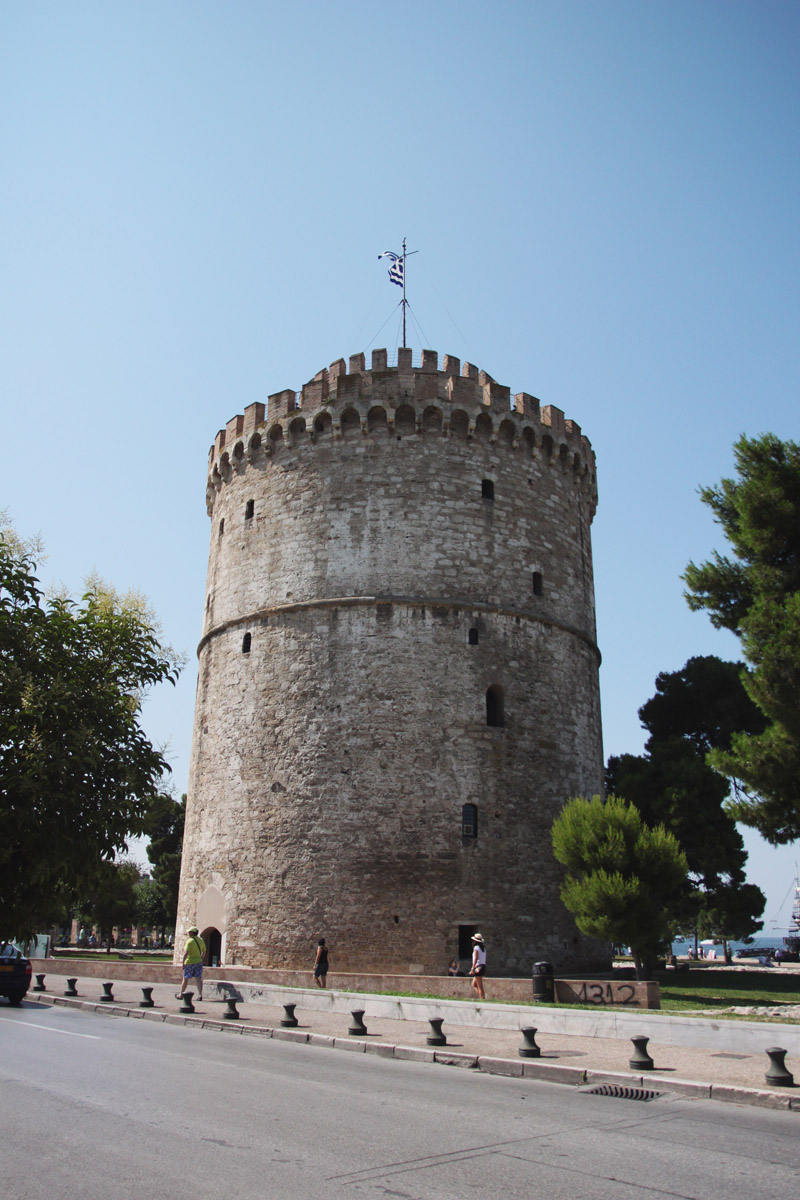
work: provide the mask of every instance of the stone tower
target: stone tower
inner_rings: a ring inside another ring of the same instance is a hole
[[[551,854],[550,825],[568,796],[602,792],[603,770],[590,530],[597,499],[594,454],[578,425],[524,392],[515,396],[473,365],[426,350],[415,367],[410,349],[400,349],[395,367],[379,349],[367,371],[363,354],[335,362],[296,393],[281,391],[229,421],[210,450],[207,495],[211,534],[179,908],[179,934],[196,919],[219,962],[308,969],[319,934],[333,946],[332,969],[440,974],[480,928],[489,948],[490,974],[528,974],[535,959],[551,959],[559,969],[584,969],[604,961],[604,947],[580,936],[559,898],[560,871]]]

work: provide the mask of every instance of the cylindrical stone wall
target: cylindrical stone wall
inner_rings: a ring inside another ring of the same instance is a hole
[[[401,350],[397,369],[378,351],[368,372],[359,356],[319,373],[299,397],[283,392],[231,421],[212,447],[207,494],[212,527],[181,884],[179,932],[193,922],[219,930],[223,961],[256,966],[310,966],[318,936],[327,936],[336,970],[442,973],[476,927],[488,941],[490,974],[528,973],[534,960],[547,957],[562,970],[600,965],[606,948],[581,936],[558,898],[561,873],[551,856],[550,825],[568,796],[602,791],[602,755],[590,535],[596,497],[593,453],[578,427],[525,394],[515,397],[473,368],[426,352],[420,368]]]

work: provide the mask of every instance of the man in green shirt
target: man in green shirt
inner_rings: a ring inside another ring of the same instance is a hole
[[[188,931],[189,936],[186,943],[183,958],[183,977],[180,992],[176,994],[176,998],[181,998],[190,980],[197,979],[198,1000],[202,1001],[203,977],[203,962],[206,951],[206,946],[196,926],[191,926]]]

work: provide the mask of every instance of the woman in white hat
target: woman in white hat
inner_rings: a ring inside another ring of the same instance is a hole
[[[473,977],[471,987],[476,992],[478,999],[485,1000],[483,979],[486,967],[486,951],[484,939],[480,933],[475,933],[471,939],[473,946],[472,962],[469,974]]]

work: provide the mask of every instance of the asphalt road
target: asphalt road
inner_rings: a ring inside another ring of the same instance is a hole
[[[450,1200],[477,1197],[619,1200],[681,1196],[697,1200],[783,1200],[798,1193],[800,1162],[798,1114],[672,1097],[645,1102],[597,1096],[562,1086],[479,1074],[471,1071],[217,1033],[30,1004],[18,1009],[0,1006],[0,1193],[21,1200],[51,1200],[54,1195],[90,1200],[136,1200],[184,1196],[269,1200],[400,1197],[404,1200]]]

